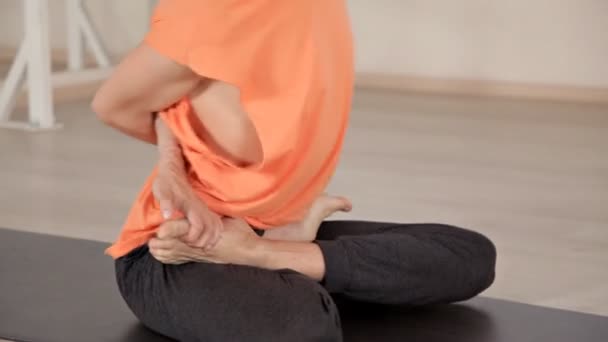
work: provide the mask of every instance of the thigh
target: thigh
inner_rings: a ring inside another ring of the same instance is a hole
[[[471,241],[477,243],[486,243],[487,241],[477,233],[466,229],[450,225],[431,223],[393,223],[370,221],[325,221],[320,226],[316,240],[335,240],[341,237],[354,236],[396,234],[418,236],[428,236],[441,235],[453,237],[456,240],[462,240]]]
[[[402,231],[408,227],[415,226],[417,225],[412,225],[391,223],[368,221],[324,221],[321,225],[318,232],[317,237],[318,240],[333,240],[341,236],[363,235],[372,234],[389,231]]]
[[[127,302],[146,303],[142,305],[130,305],[142,322],[154,330],[182,341],[341,341],[341,333],[338,313],[334,303],[324,288],[309,278],[291,270],[271,271],[246,266],[194,263],[179,265],[163,265],[146,253],[131,267],[145,272],[137,277],[138,271],[132,271],[132,282],[137,283],[144,279],[146,286],[135,286],[141,290],[125,295]]]
[[[461,228],[442,224],[388,224],[384,223],[339,221],[324,223],[317,239],[326,263],[326,272],[324,283],[330,292],[343,294],[352,299],[378,303],[398,305],[418,305],[442,303],[463,300],[476,295],[491,285],[495,277],[496,249],[492,242],[486,237],[476,232]]]

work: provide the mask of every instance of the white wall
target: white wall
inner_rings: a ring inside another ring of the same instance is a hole
[[[478,79],[604,87],[608,87],[608,0],[373,0],[348,0],[357,42],[357,71],[421,75],[445,78]]]
[[[90,16],[102,38],[104,44],[112,56],[120,55],[137,44],[143,36],[147,28],[150,15],[148,5],[150,0],[88,0],[84,2]],[[21,39],[23,30],[22,7],[22,0],[0,0],[0,47],[14,47],[18,45]],[[51,45],[55,48],[65,48],[66,44],[65,21],[65,4],[63,0],[49,0],[51,29]]]

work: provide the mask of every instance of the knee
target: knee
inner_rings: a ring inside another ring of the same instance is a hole
[[[476,232],[468,231],[468,235],[467,239],[470,241],[471,247],[469,251],[470,255],[471,272],[473,277],[472,296],[477,295],[491,286],[495,279],[495,274],[497,255],[496,247],[492,241],[486,236]]]
[[[451,266],[445,269],[452,279],[459,279],[457,287],[455,283],[452,284],[452,288],[457,288],[455,297],[459,300],[463,300],[471,298],[479,294],[491,286],[495,279],[495,271],[497,255],[496,247],[490,239],[483,234],[470,230],[448,225],[438,224],[433,227],[435,230],[432,235],[432,239],[438,242],[440,246],[445,246],[447,253],[443,253],[444,262]]]
[[[342,334],[340,318],[338,308],[333,299],[324,287],[319,284],[300,274],[290,270],[280,271],[281,278],[286,286],[285,297],[284,303],[285,307],[280,310],[284,313],[282,319],[286,320],[285,324],[280,325],[289,327],[283,330],[287,340],[310,341],[317,341],[321,335],[324,341],[342,341]]]

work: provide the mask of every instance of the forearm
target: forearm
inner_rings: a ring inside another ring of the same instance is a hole
[[[159,116],[155,118],[154,126],[157,135],[158,163],[158,171],[160,177],[164,177],[181,186],[183,191],[191,190],[187,177],[184,158],[178,141],[169,128],[162,120]],[[182,192],[181,196],[186,196],[186,194]]]
[[[103,120],[106,124],[122,132],[127,135],[139,140],[152,144],[157,144],[157,139],[156,132],[154,126],[154,117],[153,113],[147,112],[142,112],[135,109],[133,110],[127,107],[114,111],[112,117]]]
[[[251,249],[249,258],[248,265],[271,270],[286,269],[291,269],[306,275],[313,279],[320,281],[325,277],[325,264],[322,252],[318,245],[308,242],[298,242],[258,239]]]
[[[109,124],[113,127],[133,138],[152,144],[156,144],[157,140],[156,133],[154,129],[154,118],[152,113],[141,113],[125,112],[121,117],[120,122],[116,122]]]
[[[134,138],[151,143],[156,143],[156,134],[154,130],[153,113],[164,110],[174,104],[192,91],[201,80],[201,76],[189,69],[160,54],[145,44],[141,44],[127,55],[114,70],[112,74],[102,85],[97,92],[92,103],[93,110],[103,122]]]

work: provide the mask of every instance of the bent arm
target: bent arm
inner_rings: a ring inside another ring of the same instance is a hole
[[[153,144],[158,143],[153,113],[164,110],[183,98],[189,96],[198,119],[195,129],[207,141],[228,159],[241,167],[261,162],[263,158],[262,146],[256,130],[248,115],[241,106],[239,89],[234,86],[200,76],[187,67],[175,62],[143,44],[130,53],[118,66],[110,78],[100,87],[92,103],[92,107],[102,121],[132,137]]]
[[[151,48],[143,44],[130,53],[116,68],[112,75],[100,88],[97,92],[92,103],[92,107],[102,121],[128,135],[140,140],[155,144],[157,139],[154,127],[154,118],[153,113],[164,110],[188,94],[204,79],[185,66],[178,64],[170,59],[161,55]]]

